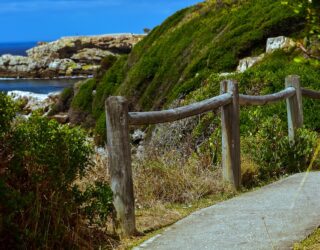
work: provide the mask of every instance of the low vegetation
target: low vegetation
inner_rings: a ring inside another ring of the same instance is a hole
[[[298,243],[295,244],[293,248],[295,250],[316,250],[320,249],[320,229],[318,229],[314,232],[304,240],[302,242]]]
[[[7,96],[1,93],[0,98],[1,102],[0,109],[1,122],[0,147],[0,245],[10,249],[29,249],[44,248],[48,249],[61,248],[88,248],[106,241],[106,236],[96,228],[91,228],[85,225],[92,223],[98,218],[103,222],[112,210],[112,193],[107,183],[96,183],[81,190],[74,184],[75,180],[86,174],[90,166],[92,147],[86,138],[85,132],[78,128],[70,128],[64,125],[59,125],[55,120],[49,120],[34,113],[28,120],[16,117],[14,104]]]

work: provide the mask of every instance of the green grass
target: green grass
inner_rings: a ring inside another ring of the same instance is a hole
[[[301,86],[316,90],[320,90],[319,80],[320,78],[320,71],[318,66],[309,64],[309,62],[301,63],[294,62],[297,56],[297,52],[290,52],[278,51],[267,56],[263,61],[241,74],[236,74],[226,77],[220,77],[216,74],[211,74],[208,78],[205,84],[196,90],[188,94],[185,103],[191,103],[210,98],[219,94],[219,82],[226,78],[233,78],[239,82],[239,89],[240,93],[255,95],[263,95],[277,92],[285,88],[285,77],[294,74],[301,76]],[[241,107],[241,133],[244,135],[250,133],[256,126],[257,118],[262,119],[267,117],[271,117],[276,114],[284,121],[286,121],[286,106],[284,101],[276,104],[252,107]],[[320,130],[320,117],[313,114],[315,110],[320,110],[320,102],[316,100],[312,100],[307,98],[303,98],[304,116],[304,123],[307,128],[314,130]],[[195,135],[200,133],[206,128],[203,126]],[[206,120],[205,116],[203,119]]]
[[[212,73],[234,71],[238,63],[239,59],[263,51],[268,37],[281,35],[300,36],[304,29],[304,13],[296,14],[288,6],[282,5],[279,1],[267,0],[246,0],[232,5],[226,1],[225,7],[217,7],[213,1],[204,2],[179,11],[170,17],[161,25],[155,28],[151,33],[135,46],[129,56],[120,57],[97,83],[96,89],[98,93],[92,98],[83,92],[88,90],[84,86],[79,92],[80,98],[76,97],[76,106],[87,111],[92,108],[91,112],[95,119],[99,119],[104,111],[104,100],[111,95],[122,95],[127,97],[135,110],[144,110],[157,109],[168,106],[173,100],[184,96],[205,84]],[[92,85],[89,81],[87,88],[91,90]],[[92,107],[88,103],[92,101]]]
[[[74,98],[71,104],[71,106],[73,109],[77,109],[91,113],[92,111],[93,94],[92,93],[96,86],[96,83],[94,79],[90,79],[92,80],[89,80],[80,86],[80,88],[77,94]]]
[[[320,249],[320,229],[318,228],[309,236],[306,239],[299,243],[294,244],[293,250],[316,250]]]

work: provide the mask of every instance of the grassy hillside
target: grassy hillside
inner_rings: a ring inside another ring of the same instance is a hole
[[[122,95],[127,97],[132,105],[132,109],[141,110],[159,109],[169,104],[175,99],[183,97],[203,85],[213,73],[234,71],[240,59],[247,56],[261,54],[265,49],[266,39],[273,36],[284,35],[303,39],[305,30],[305,12],[296,13],[287,5],[283,5],[280,1],[268,0],[246,0],[232,4],[227,1],[223,4],[217,4],[213,1],[208,1],[182,10],[170,17],[161,25],[155,28],[147,37],[137,44],[129,56],[121,57],[106,72],[102,77],[87,82],[80,90],[72,102],[72,109],[76,114],[83,113],[87,116],[92,116],[97,122],[97,130],[103,130],[104,120],[104,102],[109,95]]]

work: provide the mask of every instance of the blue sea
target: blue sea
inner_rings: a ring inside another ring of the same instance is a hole
[[[19,91],[30,92],[38,94],[48,94],[54,92],[59,92],[65,88],[68,87],[72,86],[75,82],[79,81],[79,79],[1,79],[0,77],[0,91],[7,92],[16,90]]]
[[[18,91],[23,91],[35,93],[40,94],[46,94],[60,91],[67,87],[71,86],[80,79],[56,79],[52,80],[46,79],[6,79],[0,78],[0,90],[5,92],[17,90]],[[20,43],[14,42],[16,43],[0,43],[0,56],[4,54],[20,55],[25,56],[27,50],[35,46],[36,46],[36,42],[18,42]]]
[[[26,55],[26,51],[31,48],[36,46],[37,43],[35,42],[14,42],[10,43],[0,43],[0,56],[4,54],[20,55],[24,56]]]

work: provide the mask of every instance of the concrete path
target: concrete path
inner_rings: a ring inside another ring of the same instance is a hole
[[[241,249],[245,250],[276,249],[290,249],[294,243],[303,239],[320,225],[320,171],[307,174],[297,174],[275,183],[264,187],[256,191],[244,194],[240,196],[194,213],[171,226],[161,234],[147,241],[135,249],[163,249],[167,250],[176,249],[183,250],[192,249],[213,249],[222,250],[229,249],[236,250]]]

